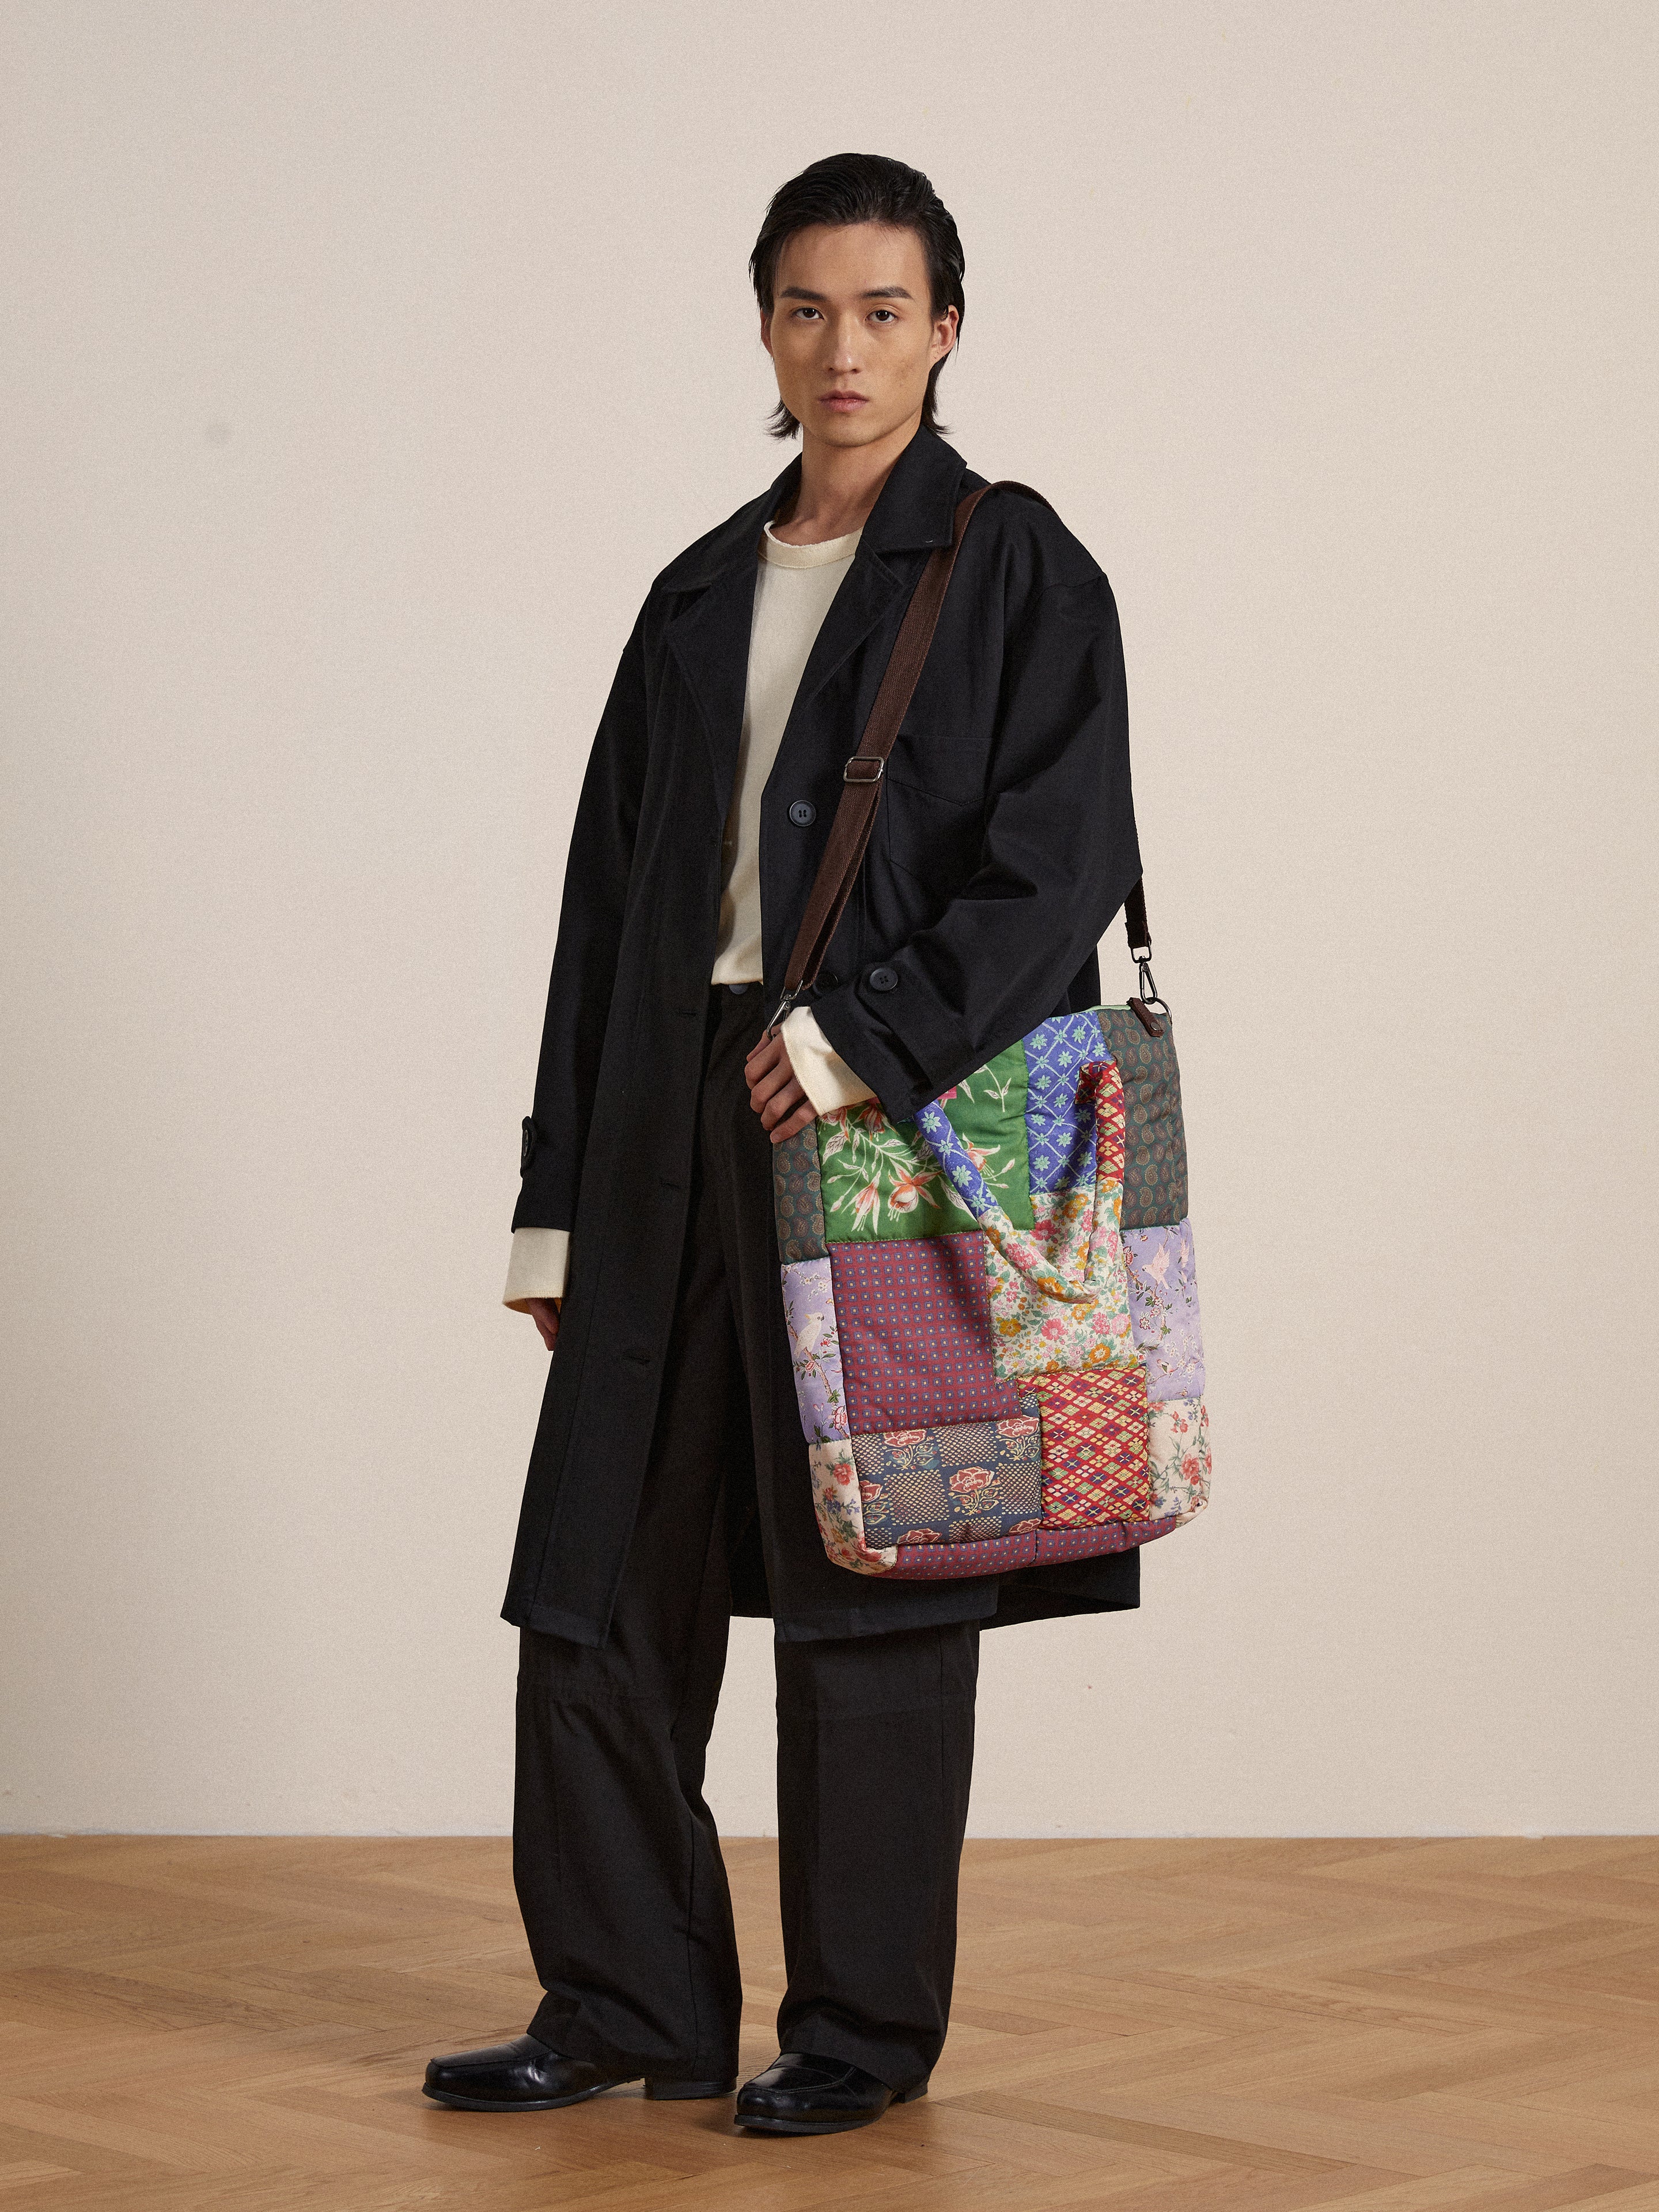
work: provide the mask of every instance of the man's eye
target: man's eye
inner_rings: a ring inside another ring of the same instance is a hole
[[[889,321],[896,319],[893,311],[883,308],[873,311],[874,317],[878,319],[884,319]]]

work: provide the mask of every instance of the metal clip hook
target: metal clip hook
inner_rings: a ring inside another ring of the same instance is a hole
[[[1158,1011],[1167,1017],[1170,1010],[1158,992],[1150,962],[1151,947],[1148,944],[1144,951],[1135,952],[1141,1000],[1149,1009]]]

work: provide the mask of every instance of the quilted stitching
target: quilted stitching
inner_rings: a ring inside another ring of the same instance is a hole
[[[896,1547],[893,1567],[884,1570],[896,1580],[958,1578],[962,1577],[1007,1573],[1026,1565],[1057,1564],[1133,1548],[1165,1534],[1179,1524],[1182,1516],[1170,1516],[1154,1521],[1103,1524],[1099,1528],[1070,1531],[1047,1531],[989,1540],[972,1546],[900,1546]]]
[[[1179,1085],[1172,1038],[1152,1038],[1127,1009],[1106,1007],[1045,1023],[903,1123],[891,1123],[873,1100],[826,1117],[774,1151],[774,1189],[786,1320],[817,1520],[829,1558],[850,1571],[905,1579],[988,1575],[1138,1546],[1182,1525],[1208,1502],[1210,1446]],[[1044,1295],[1019,1262],[1069,1296]]]

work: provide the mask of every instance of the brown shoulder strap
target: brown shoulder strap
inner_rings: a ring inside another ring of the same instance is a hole
[[[769,1019],[769,1033],[775,1030],[803,992],[814,982],[860,872],[882,794],[882,775],[922,671],[969,520],[988,490],[1011,489],[1040,500],[1042,495],[1012,480],[1002,480],[965,495],[956,508],[951,541],[933,552],[916,585],[857,749],[843,765],[843,791],[787,968],[782,996]],[[1133,948],[1146,940],[1145,902],[1139,883],[1124,907]]]

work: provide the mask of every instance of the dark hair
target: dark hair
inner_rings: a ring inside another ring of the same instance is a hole
[[[912,230],[920,239],[927,260],[933,313],[936,317],[954,306],[959,326],[965,313],[963,283],[965,263],[956,224],[926,175],[893,158],[850,153],[820,159],[781,187],[771,200],[749,263],[759,307],[768,314],[773,310],[775,275],[782,248],[792,235],[810,227],[872,223]],[[799,422],[781,398],[767,426],[775,436],[788,439],[799,429]],[[923,427],[938,430],[934,387],[949,354],[929,373],[922,413]]]

